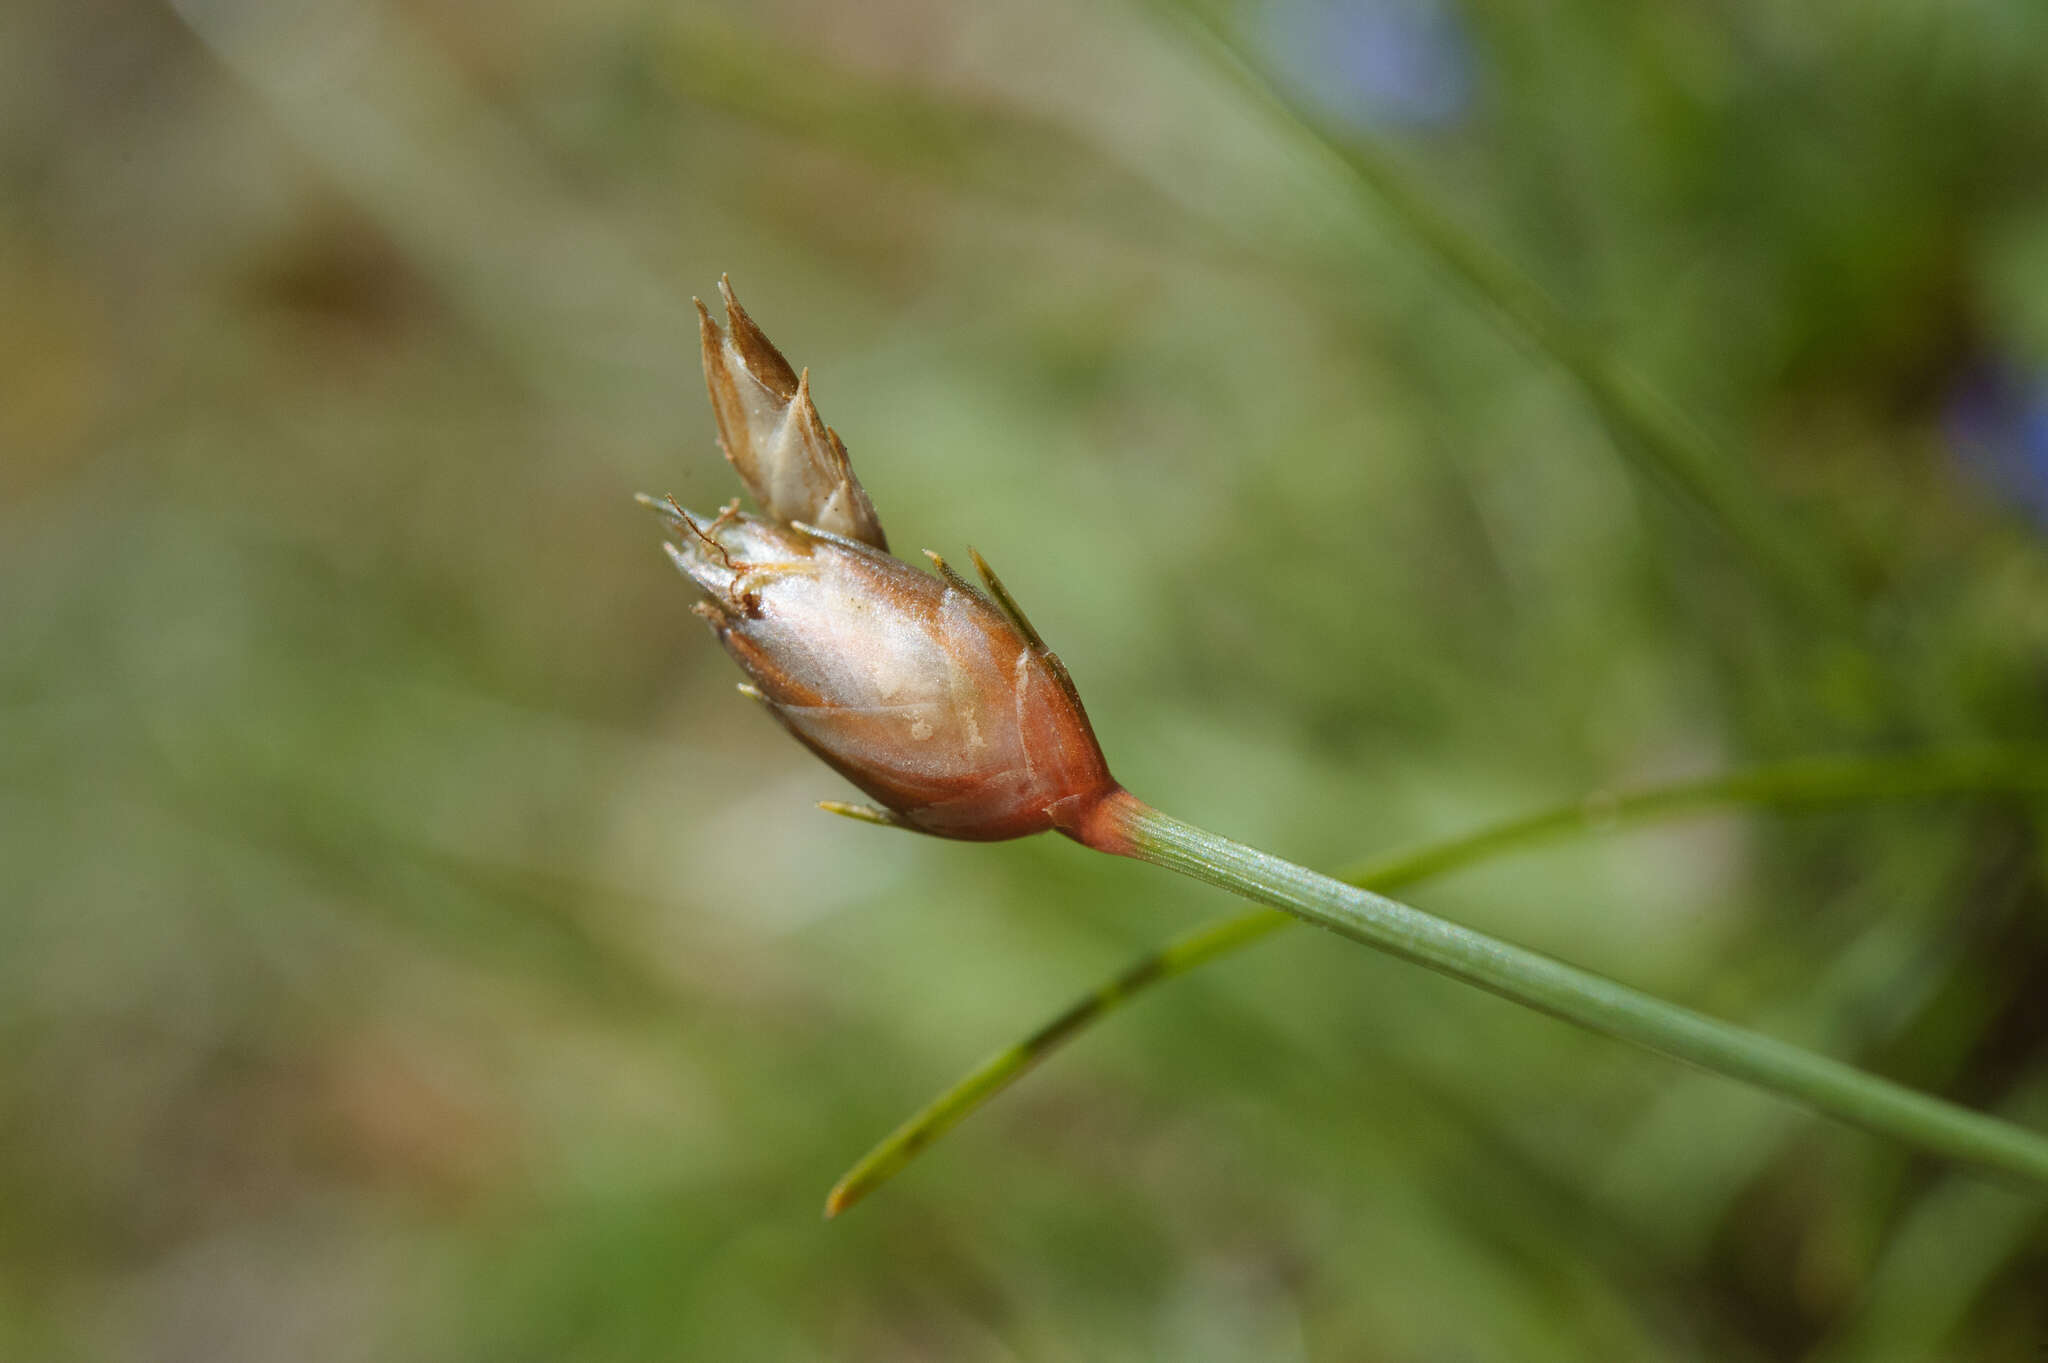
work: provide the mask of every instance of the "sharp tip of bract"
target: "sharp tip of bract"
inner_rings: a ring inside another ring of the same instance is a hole
[[[729,276],[721,273],[719,290],[726,314],[726,323],[736,339],[744,332],[758,330],[730,284]]]
[[[689,515],[672,497],[655,497],[645,493],[634,493],[634,500],[638,505],[657,514],[670,526],[683,526],[691,523]]]
[[[816,807],[822,811],[869,825],[893,828],[906,828],[911,827],[889,811],[874,806],[838,801],[818,801]]]

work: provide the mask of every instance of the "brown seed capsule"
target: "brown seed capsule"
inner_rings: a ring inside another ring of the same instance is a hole
[[[882,805],[880,810],[828,808],[953,839],[994,840],[1054,829],[1106,850],[1119,850],[1114,812],[1127,797],[1112,778],[1067,673],[977,554],[988,595],[976,590],[933,555],[937,578],[887,555],[881,528],[836,436],[818,420],[807,389],[724,286],[730,331],[703,316],[705,371],[726,452],[767,513],[756,517],[731,506],[710,520],[647,498],[676,532],[667,549],[675,562],[710,598],[697,607],[750,680],[747,687],[805,745]]]

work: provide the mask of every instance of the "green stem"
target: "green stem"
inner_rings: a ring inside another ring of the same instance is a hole
[[[1481,828],[1469,834],[1373,858],[1340,872],[1339,879],[1362,888],[1389,891],[1572,834],[1614,830],[1657,819],[1730,807],[1823,808],[1879,799],[2048,791],[2048,755],[2003,749],[1952,749],[1894,755],[1804,758],[1616,795],[1597,794]],[[1020,1041],[994,1053],[891,1132],[847,1172],[828,1198],[827,1215],[845,1210],[905,1167],[918,1153],[1078,1035],[1154,987],[1250,945],[1297,921],[1282,913],[1261,909],[1211,920],[1170,940],[1091,989]]]
[[[1898,1085],[1833,1060],[1680,1006],[1215,835],[1127,797],[1118,822],[1128,854],[1280,909],[1331,931],[1580,1026],[1779,1094],[1820,1113],[1942,1155],[2048,1184],[2048,1137]]]

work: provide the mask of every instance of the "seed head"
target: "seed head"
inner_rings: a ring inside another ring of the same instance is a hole
[[[851,470],[843,443],[817,416],[806,376],[796,374],[721,283],[729,325],[721,329],[700,305],[707,383],[725,452],[763,508],[761,516],[740,511],[737,501],[709,519],[646,497],[675,533],[666,547],[673,561],[706,595],[696,608],[749,679],[741,689],[764,704],[797,739],[882,805],[880,809],[827,808],[946,837],[992,841],[1056,828],[1104,850],[1119,850],[1109,809],[1121,798],[1069,677],[979,555],[973,556],[988,590],[976,590],[929,551],[937,577],[890,556],[871,504]]]

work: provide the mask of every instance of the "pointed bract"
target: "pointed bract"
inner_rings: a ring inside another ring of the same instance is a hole
[[[845,445],[820,417],[809,390],[808,373],[795,370],[738,303],[726,279],[720,285],[728,322],[722,328],[699,300],[700,332],[706,383],[723,450],[768,517],[782,523],[803,522],[887,552],[886,538],[869,498],[852,472]]]

